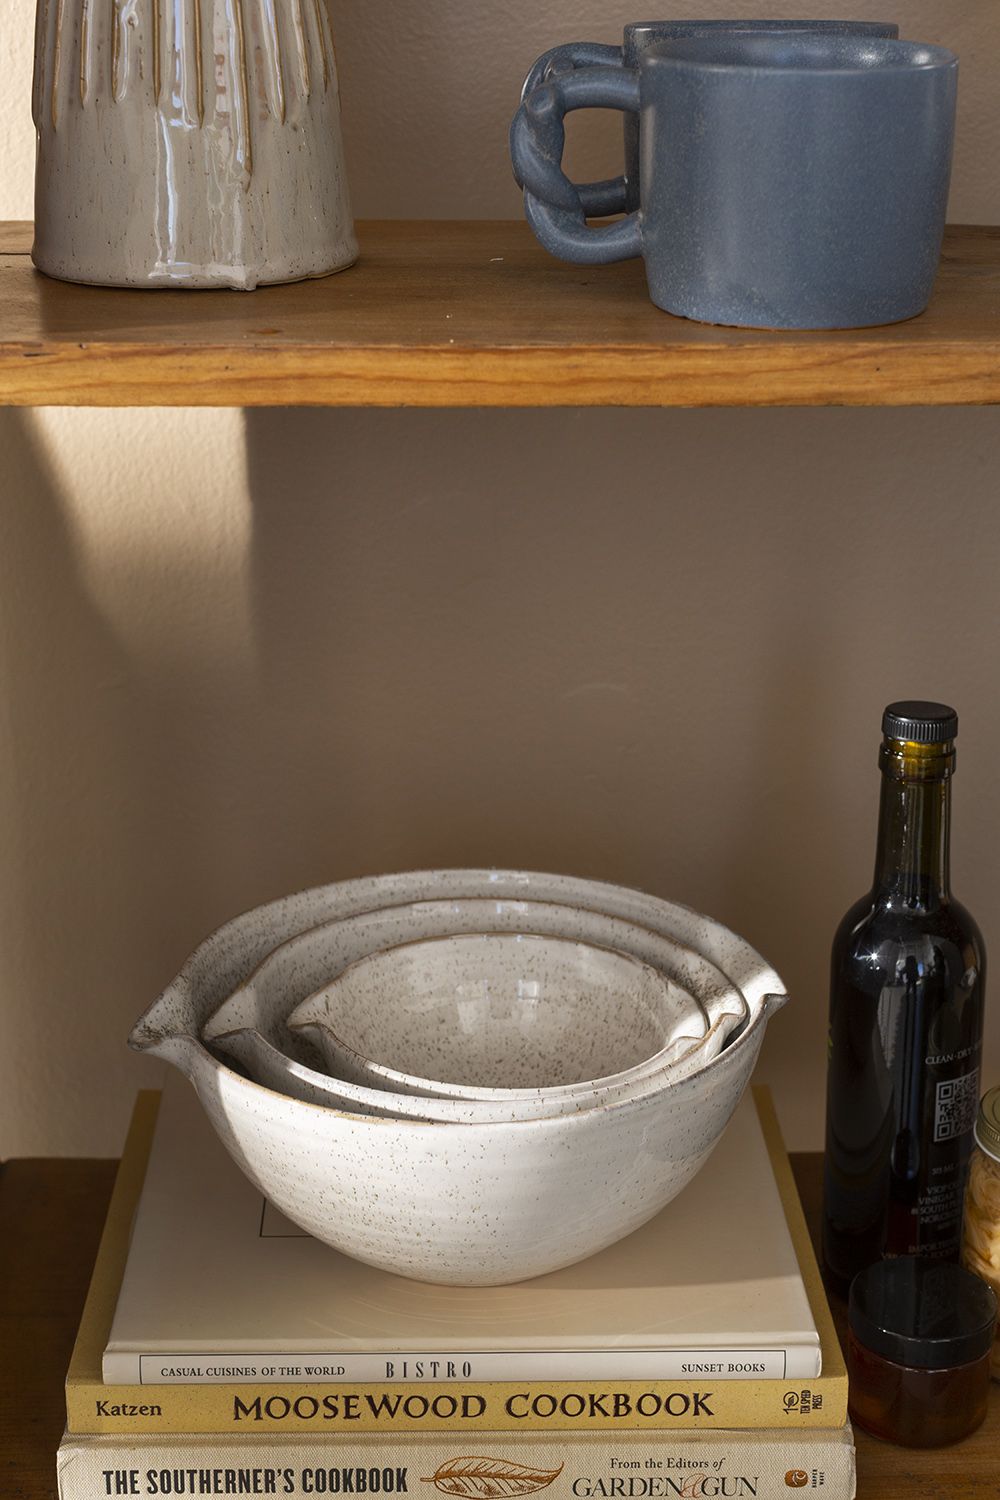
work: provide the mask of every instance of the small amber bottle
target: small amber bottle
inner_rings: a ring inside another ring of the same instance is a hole
[[[989,1091],[982,1100],[974,1132],[975,1144],[971,1159],[966,1190],[962,1260],[968,1269],[986,1281],[1000,1298],[1000,1086]],[[1000,1381],[1000,1324],[998,1326],[992,1357],[992,1376]]]
[[[996,1296],[987,1284],[957,1264],[902,1256],[878,1263],[856,1275],[850,1289],[848,1358],[850,1416],[855,1423],[877,1437],[906,1447],[937,1447],[956,1442],[973,1432],[985,1419],[990,1385],[990,1359],[997,1313]]]

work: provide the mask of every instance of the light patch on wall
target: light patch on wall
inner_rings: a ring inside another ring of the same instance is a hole
[[[168,667],[196,660],[205,668],[216,666],[230,674],[250,669],[252,653],[248,571],[252,518],[247,482],[243,416],[239,411],[121,411],[55,409],[32,413],[34,434],[57,486],[82,578],[94,605],[127,654],[154,660]]]
[[[34,171],[34,133],[30,109],[34,38],[34,0],[4,0],[0,20],[0,63],[4,84],[0,105],[0,219],[31,219],[33,211]]]

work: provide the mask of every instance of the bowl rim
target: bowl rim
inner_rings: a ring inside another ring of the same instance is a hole
[[[730,990],[745,999],[744,993],[737,982],[722,970],[717,962],[680,938],[657,931],[646,922],[574,901],[543,898],[533,894],[501,897],[481,893],[474,895],[451,896],[433,894],[413,900],[403,900],[384,906],[368,907],[337,916],[327,915],[320,921],[289,934],[256,961],[240,981],[212,1010],[198,1026],[201,1034],[213,1027],[219,1014],[239,995],[249,992],[259,981],[262,974],[286,960],[291,949],[314,933],[368,917],[384,914],[387,918],[391,913],[413,908],[424,908],[430,905],[459,906],[474,902],[498,902],[519,905],[565,908],[589,916],[596,916],[634,928],[650,937],[675,949],[697,967],[703,967],[712,971],[712,976],[706,976],[705,983],[706,992],[722,993]],[[709,921],[743,947],[777,980],[777,975],[746,941],[719,923],[677,903],[667,904],[700,920]],[[220,929],[203,943],[188,962],[193,965],[194,958],[218,936],[262,909],[255,908]],[[238,1027],[228,1026],[223,1031],[212,1031],[208,1039],[215,1040],[241,1029],[260,1029],[258,1027],[242,1025]],[[180,987],[186,973],[182,971],[159,999],[164,1000],[171,990]],[[615,889],[650,900],[663,900],[624,886]],[[132,1030],[134,1035],[159,1002],[154,1002]],[[444,874],[467,875],[475,879],[482,871],[448,871]],[[401,879],[419,879],[425,872],[405,872]],[[706,1003],[694,996],[695,1002],[707,1017]],[[319,887],[298,894],[305,896],[312,895],[314,890],[324,890],[330,887]],[[544,879],[553,877],[529,874],[528,879]],[[499,872],[502,877],[511,874],[516,878],[521,872]],[[364,954],[345,968],[372,955]],[[576,880],[582,877],[554,877]],[[524,917],[529,920],[532,913],[526,912]],[[454,934],[430,934],[447,937]],[[302,1001],[311,998],[312,991]],[[399,946],[394,942],[387,947]],[[651,961],[639,959],[643,964]],[[323,988],[328,981],[316,988]],[[592,884],[605,884],[598,882],[588,882]],[[718,980],[723,982],[720,988]]]

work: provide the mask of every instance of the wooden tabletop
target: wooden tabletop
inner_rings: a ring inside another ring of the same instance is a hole
[[[69,285],[35,273],[30,260],[31,225],[0,225],[0,406],[405,406],[428,407],[927,405],[1000,403],[1000,228],[951,226],[930,308],[909,322],[869,329],[826,332],[776,332],[714,327],[666,315],[649,302],[641,262],[592,268],[563,264],[542,251],[524,222],[399,221],[360,224],[361,259],[355,268],[321,280],[245,293],[122,290]]]
[[[43,1160],[8,1162],[0,1171],[0,1495],[3,1500],[56,1500],[54,1456],[64,1423],[62,1380],[69,1357],[117,1165],[111,1161]],[[1000,1495],[1000,1389],[996,1387],[986,1425],[971,1438],[952,1448],[921,1452],[890,1447],[858,1433],[859,1500],[996,1500]],[[808,1220],[815,1237],[821,1199],[821,1156],[793,1155],[793,1165]],[[842,1328],[843,1307],[833,1307]]]

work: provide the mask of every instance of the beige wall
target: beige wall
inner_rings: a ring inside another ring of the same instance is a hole
[[[836,918],[869,879],[877,788],[875,753],[881,705],[895,695],[943,696],[963,713],[955,843],[956,884],[997,949],[999,798],[992,751],[999,735],[1000,412],[944,412],[396,413],[0,412],[0,828],[0,1154],[116,1152],[135,1087],[156,1075],[123,1046],[129,1024],[203,934],[241,908],[293,888],[359,872],[436,863],[493,862],[579,871],[643,885],[711,911],[751,937],[784,972],[796,1000],[773,1027],[762,1065],[794,1145],[820,1143],[828,943]],[[360,215],[514,215],[519,209],[505,160],[505,129],[521,70],[546,44],[575,35],[611,38],[630,9],[593,0],[508,0],[502,7],[434,0],[381,7],[341,0],[334,6],[355,202]],[[962,114],[952,218],[1000,221],[1000,20],[994,0],[875,2],[827,5],[829,14],[894,14],[910,36],[951,42],[963,55]],[[32,0],[5,0],[0,18],[0,218],[30,214],[31,130],[27,115]],[[578,170],[610,172],[618,133],[608,121],[573,122]],[[987,1076],[1000,1081],[1000,1026],[990,1025]],[[672,14],[711,14],[711,6],[674,4]],[[745,12],[795,13],[773,0]]]

